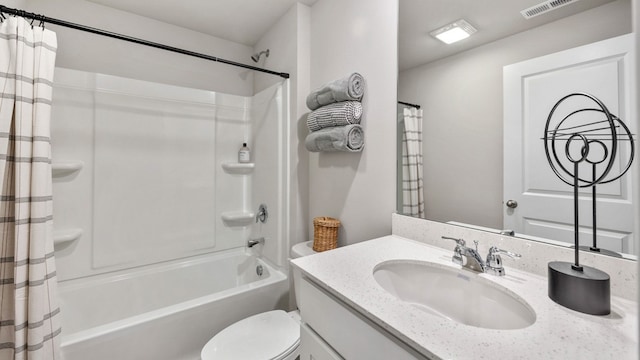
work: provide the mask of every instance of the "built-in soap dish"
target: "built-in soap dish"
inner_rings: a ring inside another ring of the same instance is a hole
[[[69,244],[78,240],[82,236],[83,230],[79,228],[69,228],[71,229],[54,230],[53,233],[54,246],[56,247]]]
[[[222,213],[221,217],[225,225],[230,227],[237,226],[246,226],[251,225],[255,218],[255,214],[251,212],[236,211],[232,212],[226,212]]]
[[[84,164],[82,161],[68,161],[64,162],[55,162],[51,164],[52,170],[52,177],[61,177],[65,176],[70,175],[79,171],[83,168]]]
[[[222,163],[222,167],[225,172],[231,174],[248,174],[252,173],[255,167],[255,163]]]

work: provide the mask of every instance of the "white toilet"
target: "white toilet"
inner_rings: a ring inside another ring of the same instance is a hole
[[[298,310],[288,313],[281,310],[274,310],[255,315],[236,322],[221,331],[208,341],[200,353],[202,360],[293,360],[297,358],[299,354],[298,348],[300,343],[300,318]],[[291,258],[298,258],[316,253],[312,248],[313,241],[295,244],[291,250]],[[294,277],[299,275],[294,271]]]

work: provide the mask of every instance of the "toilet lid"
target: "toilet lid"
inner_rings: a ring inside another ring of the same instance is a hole
[[[280,359],[295,350],[299,343],[300,334],[299,323],[294,320],[285,312],[281,310],[274,310],[249,317],[229,326],[213,337],[204,347],[201,353],[202,360],[232,359],[237,360],[273,360]]]

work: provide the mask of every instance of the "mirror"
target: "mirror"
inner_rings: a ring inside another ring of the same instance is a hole
[[[527,19],[521,14],[521,10],[535,8],[545,1],[535,0],[516,0],[507,2],[499,0],[476,1],[472,0],[401,0],[399,15],[399,56],[398,101],[419,105],[423,113],[422,126],[422,151],[425,218],[497,232],[506,229],[504,215],[514,210],[506,205],[509,199],[504,193],[505,183],[514,170],[504,166],[504,114],[503,67],[517,63],[627,34],[632,31],[631,0],[593,0],[567,1],[563,6]],[[431,31],[463,18],[478,30],[468,38],[447,46],[429,35]],[[398,132],[398,212],[402,214],[402,165],[402,132]],[[622,253],[628,258],[634,258],[637,254],[632,237],[621,234],[621,245],[611,250]],[[572,241],[518,231],[516,236],[570,246]],[[581,211],[580,226],[587,224],[592,212]],[[408,106],[398,104],[399,126],[403,121],[401,114]],[[640,125],[623,118],[636,134]],[[544,154],[542,140],[536,139],[540,144],[540,153]],[[581,244],[591,241],[581,236]],[[570,206],[564,213],[573,213]],[[634,229],[638,229],[638,224],[630,224]]]

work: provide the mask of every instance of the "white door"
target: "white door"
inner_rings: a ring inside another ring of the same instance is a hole
[[[554,105],[563,97],[572,93],[589,93],[602,101],[611,113],[616,115],[630,127],[632,133],[637,134],[637,120],[631,102],[636,97],[632,93],[633,63],[633,37],[629,34],[504,67],[504,228],[512,229],[518,234],[525,234],[568,243],[574,243],[574,218],[573,187],[566,184],[555,175],[546,158],[543,137],[547,118]],[[629,171],[620,180],[597,186],[597,223],[598,247],[612,251],[636,254],[637,250],[633,248],[634,206],[631,201],[633,184],[638,182],[631,178],[636,171]],[[579,196],[580,245],[590,246],[592,242],[592,203],[591,188],[581,188]],[[629,142],[621,141],[620,154],[611,171],[612,175],[618,173],[628,162],[630,150]],[[584,96],[582,103],[573,104],[577,110],[582,106],[597,107]],[[591,178],[590,172],[583,177]],[[565,154],[563,148],[557,152]]]

